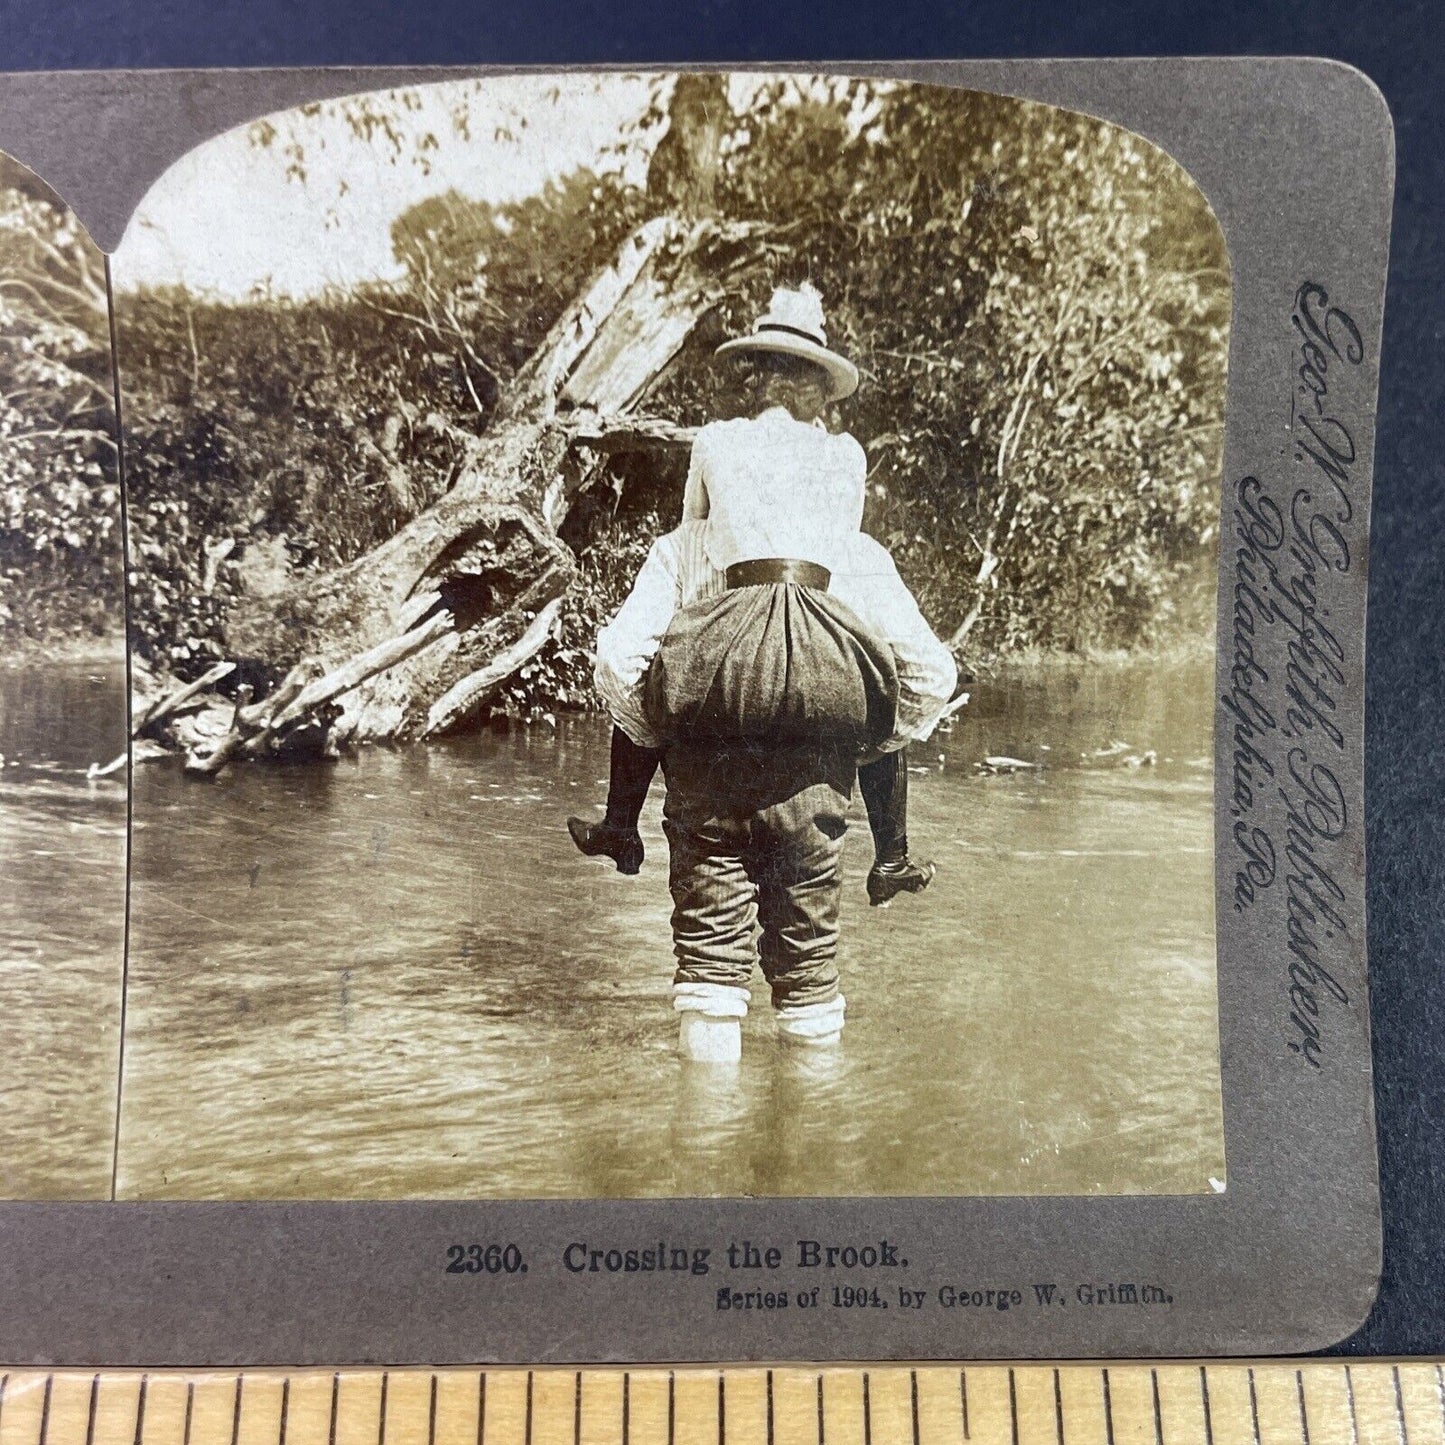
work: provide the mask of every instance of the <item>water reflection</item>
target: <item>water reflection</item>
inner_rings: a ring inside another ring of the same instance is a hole
[[[114,1145],[124,927],[125,789],[123,776],[102,781],[88,780],[85,770],[98,759],[108,760],[124,749],[125,721],[122,667],[103,660],[0,670],[0,1009],[0,1198],[108,1198]]]
[[[981,688],[957,731],[916,757],[911,834],[942,866],[931,891],[886,910],[868,910],[861,883],[870,857],[860,809],[846,853],[843,975],[850,1020],[841,1050],[822,1059],[779,1046],[760,987],[737,1070],[684,1069],[675,1059],[665,854],[655,795],[643,820],[648,864],[630,880],[573,851],[562,818],[603,797],[608,730],[597,718],[294,769],[236,768],[208,786],[164,764],[143,771],[137,788],[132,948],[119,1180],[122,1197],[404,1197],[1200,1192],[1223,1173],[1216,1030],[1208,664],[1185,668],[1043,669]],[[1084,757],[1118,740],[1158,754],[1155,766],[1130,769]],[[1046,764],[1044,771],[981,777],[974,764],[994,753]]]

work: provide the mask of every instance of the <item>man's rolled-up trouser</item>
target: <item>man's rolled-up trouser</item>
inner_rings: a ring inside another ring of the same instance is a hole
[[[839,863],[854,775],[853,756],[814,747],[771,749],[760,747],[674,744],[663,762],[668,782],[663,824],[669,846],[676,984],[716,984],[746,990],[754,963],[760,961],[776,1007],[789,1009],[836,1000],[840,986],[836,961],[840,891]]]

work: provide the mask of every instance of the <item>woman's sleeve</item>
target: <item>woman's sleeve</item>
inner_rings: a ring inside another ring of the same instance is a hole
[[[706,481],[708,433],[706,427],[698,433],[692,446],[683,502],[683,521],[699,521],[708,518],[710,507]]]
[[[833,591],[893,649],[900,686],[894,736],[883,746],[888,751],[928,737],[946,709],[957,685],[957,668],[951,652],[933,632],[885,548],[863,532],[854,537],[848,566],[834,575]]]

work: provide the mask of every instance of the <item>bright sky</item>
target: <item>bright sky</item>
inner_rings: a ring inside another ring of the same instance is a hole
[[[311,118],[294,111],[271,118],[279,133],[269,149],[253,145],[247,126],[227,133],[190,151],[158,180],[135,213],[112,263],[118,287],[180,283],[224,298],[243,297],[258,287],[299,297],[332,285],[398,275],[388,234],[394,218],[420,200],[453,189],[468,197],[502,202],[536,192],[550,179],[583,165],[598,165],[601,151],[646,107],[651,82],[645,77],[573,75],[449,82],[408,91],[416,108],[388,105],[402,133],[404,153],[399,160],[380,136],[366,142],[354,136],[333,102]],[[285,145],[292,136],[303,146],[306,180],[288,178]],[[412,159],[417,139],[430,132],[438,138],[427,173]],[[470,139],[458,134],[452,114],[465,101]],[[500,126],[513,131],[513,139],[497,137]]]

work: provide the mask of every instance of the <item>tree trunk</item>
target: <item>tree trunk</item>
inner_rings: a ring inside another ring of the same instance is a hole
[[[344,742],[428,737],[467,724],[548,641],[577,562],[558,532],[575,498],[598,473],[608,452],[686,446],[690,434],[665,420],[636,415],[637,409],[699,322],[736,284],[738,274],[763,260],[765,226],[719,223],[713,216],[713,193],[728,110],[725,76],[680,77],[669,104],[670,131],[653,156],[647,184],[664,211],[634,232],[570,307],[504,392],[487,432],[468,445],[468,457],[454,488],[385,543],[346,566],[233,608],[223,633],[228,654],[277,684],[273,692],[228,714],[214,697],[208,710],[172,712],[167,739],[188,749],[194,770],[214,773],[228,758],[335,747]]]
[[[202,772],[213,757],[250,756],[357,741],[419,738],[467,723],[548,640],[560,597],[575,573],[575,557],[557,533],[573,501],[609,452],[685,445],[690,434],[667,422],[633,413],[702,318],[760,255],[757,228],[660,217],[640,228],[565,314],[507,391],[491,429],[478,438],[454,488],[383,544],[348,565],[234,607],[224,629],[227,654],[285,682],[287,704],[275,709],[266,700],[242,709],[218,741],[214,716],[207,729],[172,732]]]

